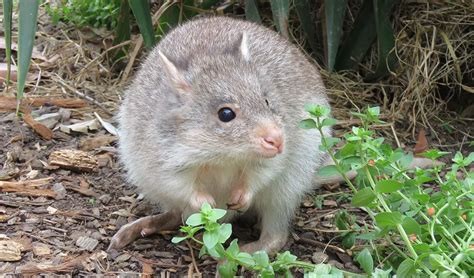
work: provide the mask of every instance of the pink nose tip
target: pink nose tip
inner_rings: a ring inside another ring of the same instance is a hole
[[[282,151],[283,144],[283,140],[281,135],[277,135],[273,136],[269,136],[262,138],[263,140],[263,147],[267,149],[274,149],[278,150],[278,153],[281,153]]]

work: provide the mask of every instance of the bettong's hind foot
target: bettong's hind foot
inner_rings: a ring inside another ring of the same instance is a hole
[[[173,230],[178,228],[181,222],[179,214],[171,212],[165,212],[165,213],[144,217],[136,220],[121,227],[119,231],[112,237],[110,244],[107,251],[118,250],[123,248],[137,239],[141,237],[145,237],[166,230]]]

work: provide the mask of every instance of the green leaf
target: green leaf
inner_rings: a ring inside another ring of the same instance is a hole
[[[151,15],[150,8],[148,0],[128,0],[131,9],[135,17],[141,33],[143,38],[144,43],[147,48],[150,49],[155,45],[156,41],[154,36],[154,32],[153,28]]]
[[[443,270],[444,269],[443,265],[447,265],[445,260],[441,255],[437,254],[430,254],[429,257],[429,261],[431,265],[434,269],[441,270]]]
[[[218,220],[225,216],[226,212],[227,214],[226,210],[220,209],[211,209],[211,211],[208,216],[208,219],[213,222],[217,222],[217,220]]]
[[[226,224],[222,224],[219,229],[219,242],[222,243],[226,242],[229,237],[231,236],[232,232],[232,225],[228,223],[224,223]]]
[[[37,17],[39,5],[39,0],[26,0],[18,2],[19,15],[18,34],[18,63],[17,86],[17,113],[18,115],[20,101],[23,97],[24,89],[27,75],[30,65],[37,24]]]
[[[12,11],[13,1],[11,0],[4,0],[3,3],[3,15],[4,15],[3,19],[4,29],[5,39],[6,61],[7,65],[6,86],[6,90],[8,93],[8,86],[10,82],[11,66],[11,49],[12,19]]]
[[[297,14],[302,28],[306,38],[310,46],[313,51],[317,51],[318,48],[316,34],[316,27],[311,15],[312,9],[310,5],[308,0],[295,0],[294,3]]]
[[[239,253],[239,247],[237,242],[239,241],[236,239],[234,239],[229,246],[226,251],[227,254],[234,258],[236,258]]]
[[[257,265],[263,268],[265,268],[270,264],[268,254],[264,251],[258,251],[253,254],[253,258],[255,261],[256,265]]]
[[[450,152],[446,152],[435,150],[428,150],[422,153],[417,154],[417,155],[425,157],[430,159],[435,160],[445,155],[450,154]]]
[[[337,120],[333,118],[325,118],[322,122],[322,126],[332,126],[336,124],[337,122]]]
[[[376,232],[366,232],[368,233],[361,234],[356,236],[357,239],[366,240],[374,240],[378,238],[378,233]]]
[[[342,239],[342,246],[346,249],[350,249],[355,244],[356,234],[354,233],[347,233]]]
[[[186,219],[186,224],[190,226],[198,226],[203,224],[204,222],[202,218],[201,213],[195,213],[188,217],[187,221]]]
[[[237,264],[233,262],[229,261],[225,261],[224,263],[219,265],[218,267],[218,271],[220,275],[224,278],[229,278],[234,277],[237,271]]]
[[[373,0],[372,3],[373,3],[377,36],[378,62],[374,74],[367,76],[366,80],[374,80],[382,77],[388,74],[396,66],[397,58],[393,50],[395,46],[395,37],[390,20],[390,13],[396,1],[394,0]]]
[[[364,271],[368,274],[371,274],[373,271],[373,260],[369,250],[366,248],[365,248],[357,255],[356,260]]]
[[[261,23],[261,18],[259,14],[258,6],[257,5],[256,0],[245,0],[245,16],[247,20],[259,23]]]
[[[367,187],[358,191],[352,198],[352,205],[359,207],[368,206],[376,197],[376,196],[372,189],[368,187]]]
[[[130,7],[127,0],[122,0],[121,3],[120,10],[117,22],[117,25],[115,29],[115,38],[112,45],[116,45],[121,43],[130,39],[131,35],[130,12]],[[125,55],[124,51],[118,51],[116,57],[117,59]],[[123,49],[127,49],[128,45],[123,47]]]
[[[318,175],[324,177],[336,175],[340,175],[335,165],[328,165],[323,167],[318,170]]]
[[[402,226],[407,234],[413,234],[417,235],[421,234],[421,228],[418,222],[414,220],[415,219],[408,217],[406,217],[403,219]]]
[[[391,193],[396,191],[402,188],[403,186],[403,184],[395,180],[391,179],[386,179],[388,180],[382,180],[378,181],[375,188],[376,192],[381,193]]]
[[[214,248],[219,241],[219,230],[217,229],[213,230],[204,232],[203,239],[204,245],[209,249]]]
[[[341,141],[339,138],[330,137],[326,138],[326,140],[327,148],[329,149],[336,145],[337,144]]]
[[[394,227],[399,224],[402,224],[403,218],[402,220],[402,216],[400,212],[381,212],[376,215],[375,218],[377,225],[381,227],[381,228],[390,227]]]
[[[285,264],[289,264],[294,263],[297,259],[297,257],[289,252],[290,251],[285,251],[284,253],[280,254],[277,255],[277,260]]]
[[[299,124],[299,127],[303,129],[313,129],[317,128],[316,122],[312,119],[304,119],[306,120],[302,120]]]
[[[335,68],[336,70],[355,69],[362,60],[366,54],[376,38],[376,29],[372,0],[364,0],[354,22],[352,29],[347,36],[338,52]]]
[[[429,250],[431,250],[429,245],[425,243],[422,243],[418,244],[413,244],[413,247],[417,253],[427,253],[431,251]]]
[[[236,258],[239,262],[241,264],[247,267],[256,265],[255,264],[255,262],[251,255],[249,253],[241,252],[236,257]]]
[[[171,241],[172,243],[176,244],[188,238],[186,237],[173,237]]]
[[[326,38],[327,63],[328,70],[331,72],[334,68],[334,67],[339,46],[342,32],[343,23],[347,6],[347,0],[332,0],[328,1],[324,1],[325,11]]]
[[[271,8],[273,16],[273,19],[278,31],[280,32],[283,37],[288,38],[289,38],[288,28],[289,8],[289,0],[270,0]]]
[[[309,112],[312,116],[317,117],[321,117],[328,116],[330,112],[330,108],[325,106],[318,105],[312,104],[307,104],[304,106],[305,110],[305,111]]]

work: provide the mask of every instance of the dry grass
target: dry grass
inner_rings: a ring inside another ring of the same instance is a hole
[[[458,1],[453,4],[426,4],[421,1],[406,1],[394,17],[396,34],[396,54],[399,60],[399,66],[391,76],[377,83],[365,83],[360,75],[351,72],[330,75],[323,71],[330,92],[333,98],[336,115],[343,118],[348,118],[347,108],[363,108],[369,104],[377,104],[381,106],[385,119],[407,130],[396,130],[402,137],[414,139],[416,131],[420,128],[428,128],[437,136],[440,124],[448,119],[454,119],[465,122],[466,126],[472,125],[473,118],[462,118],[448,112],[446,103],[455,93],[463,93],[466,98],[472,91],[472,84],[474,69],[474,5],[468,1]],[[366,72],[375,68],[376,58],[376,53],[372,52],[371,56],[363,63],[361,71]],[[467,130],[463,135],[472,140],[474,134],[469,134]]]
[[[368,105],[380,105],[385,119],[392,127],[384,130],[389,135],[393,133],[393,126],[397,126],[397,132],[403,139],[414,139],[418,128],[429,128],[436,135],[443,117],[447,116],[446,101],[454,94],[471,90],[474,67],[474,28],[474,6],[467,1],[456,1],[450,4],[427,4],[421,1],[405,1],[394,17],[396,33],[396,51],[400,66],[391,76],[373,84],[364,82],[361,76],[353,72],[330,74],[321,69],[329,92],[332,98],[334,114],[341,120],[350,120],[349,109],[362,109]],[[112,47],[112,33],[100,30],[80,29],[60,23],[57,27],[52,25],[48,16],[41,9],[36,45],[48,61],[34,60],[31,69],[35,77],[28,82],[26,95],[82,97],[100,106],[103,115],[112,115],[117,108],[121,98],[121,92],[133,74],[123,76],[129,57],[116,64],[111,64],[111,54],[116,47]],[[361,66],[361,72],[367,73],[376,66],[376,54],[374,50]],[[122,45],[130,44],[130,52],[134,54],[134,46],[137,41],[136,37],[130,42],[126,42]],[[460,118],[450,113],[451,118],[473,124],[472,119]],[[134,68],[138,65],[140,56],[145,54],[142,49],[133,63]],[[464,136],[472,141],[473,134],[466,130]],[[293,33],[297,39],[301,37],[299,30],[295,29]],[[471,85],[465,82],[470,79]],[[88,112],[81,109],[80,113]]]

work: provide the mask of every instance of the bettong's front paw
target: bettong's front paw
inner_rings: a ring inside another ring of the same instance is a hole
[[[250,206],[252,197],[252,194],[246,188],[242,187],[236,187],[231,193],[231,195],[227,204],[227,208],[231,210],[235,210],[240,212],[244,212],[247,211]]]

